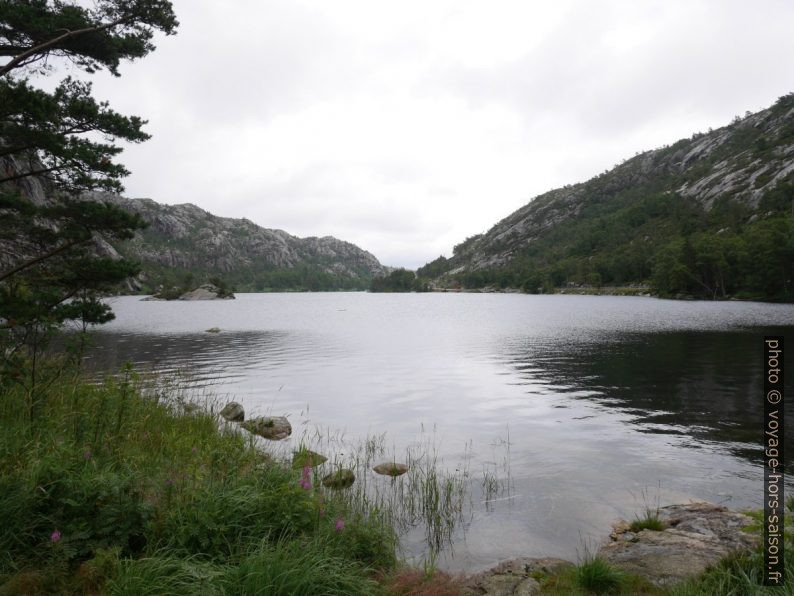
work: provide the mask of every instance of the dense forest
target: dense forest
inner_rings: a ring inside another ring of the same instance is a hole
[[[374,278],[371,283],[369,289],[372,292],[418,292],[429,291],[429,286],[427,281],[418,277],[414,272],[403,268],[399,268],[389,273],[388,275]]]

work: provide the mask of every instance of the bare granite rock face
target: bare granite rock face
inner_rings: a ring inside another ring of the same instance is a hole
[[[301,238],[293,236],[282,230],[262,228],[249,220],[220,217],[212,214],[192,204],[166,205],[147,199],[130,199],[108,193],[93,193],[92,199],[111,202],[140,215],[150,224],[147,229],[139,232],[124,245],[124,252],[145,264],[199,270],[212,270],[222,275],[242,269],[288,269],[304,265],[316,266],[327,273],[355,277],[370,277],[385,274],[385,269],[374,255],[350,243],[329,236]]]
[[[659,517],[666,527],[663,531],[642,530],[636,533],[630,532],[628,522],[620,522],[616,525],[608,543],[601,548],[600,553],[606,560],[622,570],[645,577],[658,586],[669,586],[701,573],[707,568],[733,552],[749,549],[756,545],[758,537],[741,530],[754,522],[749,516],[707,502],[699,502],[680,505],[673,505],[659,509]]]

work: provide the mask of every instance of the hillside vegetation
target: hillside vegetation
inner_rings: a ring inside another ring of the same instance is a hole
[[[442,287],[517,287],[529,292],[547,292],[564,287],[643,284],[662,296],[690,296],[713,299],[731,296],[772,300],[794,300],[794,94],[788,94],[766,110],[736,118],[730,125],[639,155],[590,180],[540,195],[481,235],[471,237],[455,247],[452,258],[441,257],[418,270],[417,275]]]

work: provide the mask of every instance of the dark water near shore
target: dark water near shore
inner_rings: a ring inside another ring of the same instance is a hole
[[[338,430],[356,438],[387,432],[387,444],[397,452],[429,435],[451,470],[466,463],[472,475],[475,507],[444,566],[452,569],[482,567],[499,559],[521,555],[574,557],[586,541],[603,539],[616,517],[630,518],[643,507],[642,492],[663,504],[703,498],[735,508],[761,507],[762,336],[786,335],[788,379],[794,378],[794,306],[786,305],[662,301],[647,298],[489,294],[242,294],[234,301],[192,302],[141,302],[137,296],[111,300],[117,319],[99,332],[89,360],[96,370],[116,370],[126,361],[165,372],[188,371],[197,385],[244,403],[248,414],[288,414],[297,434],[315,425]],[[500,492],[486,504],[477,479],[487,473],[500,477]],[[794,441],[787,441],[787,470],[794,476]],[[786,418],[789,436],[794,428],[793,405]],[[203,332],[212,326],[223,329],[219,335]]]

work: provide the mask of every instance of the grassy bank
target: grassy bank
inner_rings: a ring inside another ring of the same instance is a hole
[[[0,405],[0,506],[5,520],[0,528],[0,593],[222,594],[374,594],[385,589],[375,578],[387,577],[396,564],[394,532],[376,513],[355,511],[348,501],[301,482],[301,471],[273,461],[245,434],[219,426],[217,418],[206,411],[189,409],[171,394],[156,392],[145,396],[130,377],[95,386],[73,378],[56,382],[35,395],[33,411],[30,394],[18,388],[5,388]]]

